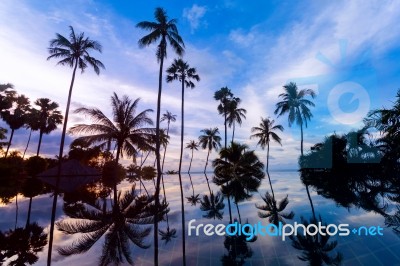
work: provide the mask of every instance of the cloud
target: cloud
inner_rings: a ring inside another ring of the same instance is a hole
[[[183,17],[185,18],[189,21],[192,33],[197,29],[199,28],[200,24],[200,19],[203,18],[206,13],[207,10],[205,6],[199,6],[196,4],[195,4],[190,8],[185,8],[183,11]]]

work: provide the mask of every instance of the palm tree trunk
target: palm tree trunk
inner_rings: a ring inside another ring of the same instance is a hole
[[[14,129],[12,129],[11,132],[10,140],[9,140],[5,156],[5,159],[7,157],[9,150],[13,137],[14,133]]]
[[[145,158],[141,163],[140,168],[143,166],[149,155],[151,151],[148,151],[148,152]]]
[[[227,147],[227,122],[226,124],[227,120],[226,115],[227,117],[226,111],[224,111],[224,121],[225,135],[225,150]]]
[[[167,145],[165,145],[163,157],[162,164],[162,171],[163,173],[163,169],[166,155]],[[167,133],[166,135],[168,139],[169,134],[169,130],[170,122],[168,119]]]
[[[72,91],[74,83],[76,71],[78,64],[78,60],[75,60],[75,64],[72,76],[71,84],[70,85],[67,103],[64,119],[63,129],[61,137],[60,147],[59,154],[59,161],[57,175],[55,190],[53,201],[52,210],[50,229],[49,244],[47,263],[48,266],[52,265],[51,264],[52,248],[54,233],[55,216],[56,212],[58,192],[61,173],[61,168],[65,138],[67,126],[69,111],[71,101]]]
[[[30,143],[31,136],[32,130],[31,128],[30,131],[27,144],[23,154],[23,159],[24,159],[26,152]]]
[[[204,173],[206,173],[206,169],[208,164],[209,155],[211,150],[209,148],[207,156],[206,163],[204,170]]]
[[[306,186],[306,190],[308,198],[310,202],[311,207],[314,220],[316,220],[315,212],[312,200],[310,194],[309,189],[307,184],[304,186]]]
[[[192,153],[189,167],[188,171],[188,175],[190,172],[191,166],[193,158],[193,155],[194,149],[192,149]]]
[[[143,186],[143,187],[148,197],[149,195],[149,194],[141,178],[139,178],[140,184],[140,191],[141,189],[142,184]],[[141,191],[140,192],[141,194]]]
[[[16,213],[15,224],[15,228],[16,230],[18,219],[18,190],[15,198],[16,200]]]
[[[239,221],[241,225],[241,217],[239,209],[238,204],[236,201],[235,203],[237,210],[239,218]]]
[[[39,141],[37,151],[37,156],[39,156],[40,149],[42,140],[43,132],[44,131],[40,130]]]
[[[210,194],[210,197],[212,193],[210,187],[208,178],[206,174],[206,172],[204,172],[206,180]]]
[[[181,173],[182,162],[183,152],[184,129],[184,83],[185,79],[186,78],[182,77],[182,81],[181,110],[181,141],[180,152],[179,169],[178,171],[179,173],[180,192],[181,196],[181,209],[182,229],[182,249],[183,255],[182,257],[184,266],[186,265],[185,241],[186,236],[185,233],[185,223],[184,206],[184,202],[183,187]]]
[[[234,141],[235,129],[235,121],[233,121],[233,128],[232,139],[232,143]]]
[[[121,150],[120,145],[117,144],[116,164],[115,166],[114,173],[114,192],[114,208],[117,208],[118,206],[117,186],[118,171],[119,163],[119,158]]]
[[[28,213],[27,218],[26,226],[27,228],[30,223],[31,210],[32,202],[32,197],[30,197],[29,205],[28,209]]]
[[[162,84],[162,80],[163,66],[164,60],[165,38],[164,37],[164,42],[162,39],[160,45],[161,52],[160,57],[159,80],[159,84],[157,102],[156,128],[156,149],[155,154],[156,152],[157,170],[157,184],[155,190],[155,207],[158,212],[160,206],[159,195],[160,191],[161,173],[162,175],[160,160],[160,120],[161,104]],[[158,227],[157,212],[154,215],[154,230],[153,234],[154,240],[154,266],[158,266]]]
[[[228,193],[227,197],[228,203],[228,207],[230,219],[230,223],[232,223],[232,213],[230,200],[230,196]]]
[[[194,188],[192,180],[190,173],[188,173],[190,180],[192,188],[193,194],[194,196]]]
[[[267,157],[266,170],[268,177],[269,183],[270,185],[273,198],[274,199],[275,199],[274,194],[274,193],[271,180],[269,172],[269,142],[267,145]]]
[[[301,124],[303,124],[301,120],[300,124],[301,130],[301,156],[303,156],[303,125]]]

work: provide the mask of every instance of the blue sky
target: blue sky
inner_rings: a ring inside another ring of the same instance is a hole
[[[40,97],[47,97],[58,102],[64,112],[71,72],[67,67],[56,66],[56,61],[46,61],[49,41],[57,33],[68,35],[68,25],[103,44],[103,53],[94,55],[104,63],[107,69],[97,76],[91,71],[77,77],[73,94],[73,109],[80,106],[96,106],[109,115],[109,101],[113,91],[120,95],[126,94],[132,98],[141,97],[139,109],[156,108],[158,68],[155,56],[155,45],[141,50],[136,43],[146,32],[135,27],[136,23],[145,20],[153,21],[154,7],[161,6],[166,9],[170,18],[177,18],[179,31],[186,44],[185,60],[198,71],[201,78],[195,89],[186,92],[185,143],[198,137],[201,129],[218,126],[223,134],[223,119],[216,112],[217,102],[213,100],[213,92],[227,85],[242,101],[242,107],[248,110],[247,118],[235,135],[237,140],[255,148],[255,140],[249,140],[250,127],[258,125],[261,116],[275,118],[273,112],[283,85],[291,80],[297,82],[300,88],[312,88],[318,93],[313,110],[314,117],[305,131],[305,149],[322,140],[325,135],[335,132],[342,133],[361,127],[360,120],[368,110],[383,106],[389,106],[400,83],[399,67],[400,51],[398,44],[400,39],[400,3],[396,1],[337,1],[330,3],[323,1],[188,1],[175,2],[169,1],[16,1],[6,0],[0,2],[0,49],[2,56],[0,63],[0,83],[12,82],[17,91],[25,94],[33,100]],[[284,128],[282,147],[274,144],[271,151],[271,168],[296,168],[300,145],[300,130],[296,127],[288,128],[286,116],[276,119]],[[180,96],[179,83],[165,84],[163,89],[162,112],[168,110],[176,114],[180,114]],[[166,169],[175,169],[178,158],[180,118],[173,125]],[[43,152],[50,156],[56,154],[60,130],[44,137]],[[22,149],[27,139],[27,131],[21,129],[16,134],[14,147]],[[194,169],[201,169],[207,156],[204,150],[195,153]],[[85,119],[75,115],[71,117],[69,126]],[[175,55],[170,50],[165,66],[169,66]],[[257,152],[263,160],[267,154],[257,147]],[[35,151],[36,142],[30,149],[31,154]],[[185,152],[188,164],[189,151]]]

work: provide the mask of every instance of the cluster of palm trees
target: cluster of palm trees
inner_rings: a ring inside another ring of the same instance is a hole
[[[8,137],[8,141],[1,143],[6,146],[6,150],[4,153],[4,157],[8,157],[15,131],[21,128],[25,128],[30,131],[26,147],[23,154],[24,157],[28,148],[33,130],[34,131],[39,131],[39,139],[36,154],[39,157],[42,140],[44,134],[49,134],[57,128],[62,122],[63,117],[61,113],[58,109],[59,107],[58,103],[54,102],[47,98],[40,98],[34,101],[32,106],[29,99],[24,94],[19,95],[13,88],[15,87],[11,84],[0,84],[0,116],[9,128],[10,134]],[[0,140],[4,140],[7,139],[8,130],[0,127]]]
[[[163,212],[166,201],[163,173],[169,136],[170,123],[176,121],[176,116],[168,111],[161,117],[164,63],[169,45],[178,56],[166,70],[166,82],[179,81],[181,86],[181,124],[180,155],[178,171],[181,199],[183,265],[186,265],[185,252],[185,220],[183,186],[181,177],[184,139],[184,97],[185,89],[195,87],[195,82],[201,81],[197,71],[182,59],[185,48],[184,42],[178,31],[176,19],[169,19],[165,10],[161,8],[156,8],[154,14],[155,21],[145,21],[138,23],[137,27],[150,32],[138,41],[140,47],[146,47],[156,43],[156,58],[159,64],[158,87],[155,127],[149,116],[151,109],[136,112],[140,99],[131,100],[127,95],[121,97],[114,93],[111,100],[113,118],[109,119],[102,111],[96,108],[78,108],[75,113],[89,116],[93,124],[76,124],[69,129],[69,134],[78,135],[77,141],[88,147],[95,146],[107,152],[116,151],[114,166],[116,170],[122,156],[132,157],[135,163],[138,155],[147,153],[146,157],[139,167],[136,163],[128,169],[132,178],[139,176],[140,183],[144,167],[144,163],[151,152],[155,154],[155,180],[151,177],[155,184],[154,201],[154,216],[152,220],[154,227],[154,264],[158,266],[158,233],[159,213]],[[227,197],[231,223],[232,219],[230,199],[234,201],[241,221],[238,203],[251,197],[252,193],[257,191],[264,176],[264,165],[247,145],[235,142],[235,126],[241,125],[246,116],[246,110],[240,107],[241,99],[235,96],[230,89],[224,87],[214,93],[214,99],[219,102],[217,112],[224,117],[224,146],[221,150],[217,159],[212,162],[215,176],[212,181],[221,187],[221,194],[214,195],[210,188],[207,174],[206,178],[211,197],[202,202],[222,206],[223,195]],[[86,37],[84,33],[76,34],[71,25],[68,38],[57,33],[55,38],[50,41],[48,60],[57,58],[57,64],[72,67],[72,76],[70,84],[60,143],[58,171],[53,202],[48,257],[48,265],[51,265],[51,258],[55,221],[55,214],[61,171],[61,163],[64,152],[64,145],[75,78],[78,67],[82,73],[89,67],[97,74],[105,68],[102,62],[91,56],[92,52],[102,52],[102,45]],[[0,106],[1,116],[10,127],[11,135],[5,155],[6,157],[15,130],[24,126],[32,131],[39,131],[38,156],[43,134],[48,134],[60,124],[63,118],[57,109],[58,105],[48,99],[38,99],[35,103],[40,109],[30,108],[28,98],[16,95],[9,83],[0,86]],[[275,113],[279,116],[287,114],[290,127],[295,121],[301,128],[301,155],[303,155],[303,127],[312,116],[309,107],[315,105],[306,96],[316,97],[312,90],[299,90],[294,82],[284,86],[285,92],[279,96],[283,100],[277,104]],[[275,131],[284,129],[281,125],[275,125],[274,120],[262,118],[260,126],[252,129],[252,137],[260,139],[258,143],[262,148],[267,148],[266,169],[273,199],[271,200],[268,191],[264,199],[274,206],[267,207],[259,206],[261,210],[280,212],[287,204],[287,197],[280,204],[281,208],[276,208],[276,202],[268,167],[270,140],[281,143],[281,139]],[[204,170],[206,174],[210,153],[214,150],[218,151],[222,146],[218,127],[200,130],[202,134],[197,141],[191,140],[185,147],[191,150],[191,158],[188,171],[190,173],[194,151],[200,147],[207,150],[207,157]],[[117,169],[112,175],[114,179],[114,212],[118,213],[119,200],[117,184]],[[190,176],[193,191],[192,202],[197,203],[199,197],[195,195],[192,181]],[[228,127],[232,128],[232,138],[228,147]],[[164,202],[160,202],[161,183],[163,184]],[[162,129],[160,125],[162,121],[167,121],[167,129]],[[161,160],[162,147],[164,152]],[[290,214],[285,218],[291,218]]]

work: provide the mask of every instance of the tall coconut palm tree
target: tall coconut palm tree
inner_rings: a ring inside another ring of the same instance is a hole
[[[177,80],[181,82],[181,146],[180,153],[179,172],[181,172],[182,159],[183,155],[183,147],[184,125],[184,91],[185,87],[193,89],[196,85],[191,80],[200,81],[200,76],[196,73],[196,69],[189,66],[189,64],[181,59],[175,59],[171,66],[167,70],[167,82],[171,82]]]
[[[241,221],[238,203],[251,197],[253,192],[256,192],[261,183],[261,181],[264,177],[263,165],[253,151],[247,151],[248,147],[247,145],[232,142],[230,147],[226,149],[224,147],[220,152],[220,156],[213,161],[214,171],[215,176],[213,180],[217,185],[221,186],[221,190],[223,194],[233,198],[239,215],[239,221]]]
[[[205,166],[204,171],[205,174],[208,163],[209,155],[213,149],[217,151],[220,147],[221,149],[221,143],[220,145],[221,138],[219,135],[219,131],[217,127],[213,128],[207,129],[204,129],[200,131],[205,134],[199,136],[199,145],[200,145],[202,149],[208,149],[207,157]]]
[[[243,108],[238,107],[241,101],[241,99],[237,97],[233,97],[231,101],[229,103],[227,110],[227,119],[228,125],[229,127],[233,127],[232,136],[232,143],[234,140],[235,130],[235,126],[237,122],[240,126],[242,123],[242,119],[246,119],[246,115],[247,111]]]
[[[185,233],[184,204],[183,187],[181,178],[181,174],[183,151],[184,127],[184,95],[185,87],[193,89],[195,85],[192,80],[199,81],[200,79],[199,75],[196,73],[196,69],[189,66],[189,64],[181,59],[174,59],[173,63],[167,70],[167,82],[171,82],[177,80],[181,82],[181,134],[180,153],[179,166],[178,170],[179,174],[180,189],[181,195],[181,212],[182,218],[183,250],[185,243]]]
[[[4,111],[2,115],[3,119],[11,129],[11,134],[8,142],[7,149],[5,155],[5,157],[7,157],[9,149],[11,145],[13,137],[15,130],[17,130],[24,126],[27,120],[28,115],[27,114],[30,108],[30,103],[28,98],[23,95],[19,95],[15,100],[15,104],[16,104],[15,108],[12,109],[14,110],[8,110]]]
[[[261,122],[258,127],[254,127],[250,130],[254,134],[249,137],[252,138],[257,138],[259,139],[257,145],[260,145],[262,149],[266,149],[264,148],[267,147],[267,155],[266,170],[268,177],[270,185],[273,198],[275,198],[271,180],[269,173],[269,152],[270,142],[273,140],[281,145],[281,139],[277,134],[275,131],[279,130],[282,131],[284,130],[283,126],[279,125],[275,125],[275,121],[268,118],[264,119],[265,118],[261,118]]]
[[[94,124],[78,124],[70,128],[70,133],[75,134],[88,134],[90,135],[78,137],[77,140],[86,142],[90,145],[97,144],[101,147],[107,146],[110,140],[116,142],[116,154],[115,161],[117,166],[121,156],[125,154],[128,156],[136,156],[138,147],[151,146],[151,137],[154,136],[154,128],[143,127],[153,124],[152,120],[148,117],[148,113],[153,111],[151,109],[147,109],[137,114],[136,111],[140,98],[133,101],[125,95],[120,99],[115,92],[111,98],[112,113],[113,115],[113,120],[111,120],[100,110],[96,108],[79,108],[74,112],[81,114],[88,115]],[[115,182],[114,187],[114,202],[117,203],[117,185]]]
[[[156,54],[157,60],[160,64],[159,69],[158,92],[157,103],[156,132],[157,137],[156,142],[157,177],[157,183],[155,193],[156,200],[155,205],[159,204],[159,198],[161,176],[160,151],[159,131],[160,127],[161,98],[162,88],[163,63],[167,55],[167,45],[168,43],[179,56],[183,55],[184,51],[184,44],[183,40],[179,34],[176,24],[177,24],[177,19],[169,19],[165,10],[159,7],[155,9],[154,15],[156,22],[145,21],[139,22],[136,26],[139,28],[150,31],[150,33],[139,40],[139,46],[144,47],[160,41],[157,46],[157,50]],[[158,266],[158,234],[154,233],[154,264]],[[155,220],[154,227],[154,232],[158,232],[158,225]]]
[[[227,119],[229,102],[233,96],[233,93],[226,87],[224,87],[219,90],[215,92],[214,97],[215,100],[220,101],[220,103],[217,108],[219,113],[220,114],[224,116],[225,137],[225,143],[224,148],[227,148]]]
[[[283,86],[285,92],[279,95],[283,100],[276,104],[276,109],[274,112],[278,117],[288,113],[288,120],[289,128],[294,122],[300,126],[301,132],[301,156],[303,156],[303,125],[307,126],[307,120],[311,120],[312,114],[309,108],[315,106],[313,102],[305,98],[306,96],[310,96],[314,99],[316,95],[314,91],[310,89],[299,90],[296,83],[291,82]]]
[[[58,103],[54,102],[47,98],[39,98],[33,103],[40,108],[38,116],[39,122],[39,141],[37,151],[37,157],[39,155],[43,134],[48,134],[57,128],[57,125],[61,124],[63,117],[61,113],[57,108],[59,107]]]
[[[0,84],[0,117],[2,113],[2,112],[6,110],[11,108],[13,103],[15,99],[16,92],[12,89],[14,88],[13,84],[8,83],[6,84]]]
[[[30,143],[32,132],[32,131],[36,131],[39,130],[39,121],[38,123],[39,112],[37,109],[33,108],[29,108],[29,110],[26,114],[27,117],[26,118],[25,128],[28,129],[29,129],[29,134],[27,144],[24,151],[23,156],[24,159],[25,155]]]
[[[187,142],[186,148],[190,149],[191,151],[191,158],[188,171],[188,175],[190,173],[191,165],[192,163],[194,150],[198,150],[199,145],[200,144],[193,140],[189,140],[191,141],[188,144]]]
[[[89,65],[98,76],[100,72],[100,69],[104,67],[103,63],[90,55],[92,51],[102,52],[102,45],[96,41],[90,39],[83,34],[85,33],[76,34],[72,26],[69,26],[70,30],[69,39],[60,34],[56,33],[56,37],[50,41],[50,46],[48,49],[50,55],[46,60],[55,59],[62,59],[56,64],[69,66],[73,69],[71,81],[69,89],[68,97],[64,119],[63,127],[60,144],[59,157],[59,164],[58,175],[56,183],[56,189],[53,200],[49,245],[47,265],[51,265],[51,257],[53,238],[56,203],[57,205],[58,188],[61,170],[61,160],[63,157],[63,152],[68,119],[69,112],[76,71],[79,68],[82,74]]]

